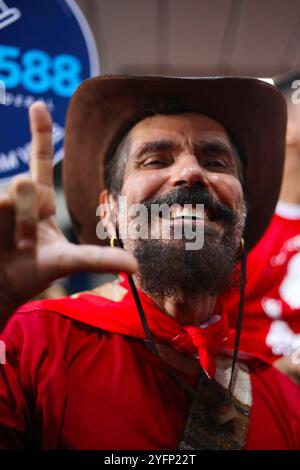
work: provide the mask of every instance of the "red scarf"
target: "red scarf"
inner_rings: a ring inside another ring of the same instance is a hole
[[[181,325],[175,320],[159,310],[155,303],[140,290],[139,294],[150,330],[156,343],[168,343],[176,350],[195,357],[199,357],[200,363],[209,378],[213,378],[215,374],[215,357],[218,351],[225,346],[229,331],[227,317],[220,314],[220,304],[217,308],[217,313],[207,322],[198,326]],[[39,308],[51,310],[73,319],[99,328],[110,332],[142,339],[146,338],[126,276],[122,275],[123,279],[121,285],[128,291],[120,302],[113,301],[93,294],[84,293],[75,298],[68,297],[60,299],[40,301],[34,302]]]

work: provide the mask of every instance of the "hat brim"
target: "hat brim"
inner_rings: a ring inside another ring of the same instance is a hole
[[[96,227],[100,220],[96,215],[100,192],[104,187],[104,163],[111,155],[121,138],[138,119],[145,102],[172,101],[184,109],[206,115],[221,123],[228,133],[235,141],[245,169],[245,189],[248,211],[245,233],[248,248],[251,249],[261,237],[269,224],[279,196],[284,161],[286,122],[286,103],[281,93],[273,86],[254,78],[238,77],[183,78],[167,77],[127,77],[101,76],[83,82],[73,95],[68,110],[66,123],[65,152],[63,168],[64,188],[67,204],[78,231],[80,239],[86,243],[101,244],[96,235]]]

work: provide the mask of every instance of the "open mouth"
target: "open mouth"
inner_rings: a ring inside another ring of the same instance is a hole
[[[189,204],[190,207],[176,205],[177,207],[173,209],[171,207],[167,214],[161,213],[159,215],[160,218],[167,218],[173,221],[208,221],[213,220],[211,213],[209,209],[205,208],[201,205],[194,206]]]

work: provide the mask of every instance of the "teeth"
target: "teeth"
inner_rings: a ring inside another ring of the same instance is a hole
[[[184,208],[178,208],[172,211],[171,212],[171,218],[174,219],[186,217],[192,218],[191,217],[203,220],[207,217],[206,216],[205,212],[198,208],[191,208],[191,209],[182,207]]]

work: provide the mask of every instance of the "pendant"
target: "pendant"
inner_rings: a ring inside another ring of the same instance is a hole
[[[211,417],[215,424],[219,425],[223,425],[233,420],[238,417],[238,413],[235,406],[230,399],[226,399],[223,401],[215,406],[210,408],[208,411],[209,416]]]

